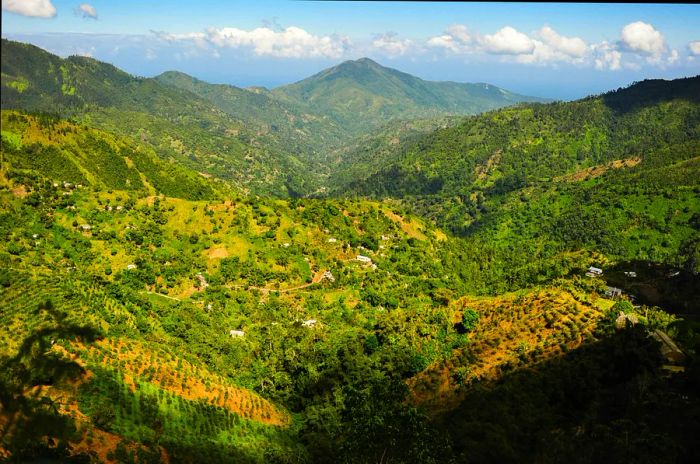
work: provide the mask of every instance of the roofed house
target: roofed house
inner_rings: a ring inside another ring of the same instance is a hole
[[[622,289],[615,287],[607,286],[609,287],[606,287],[605,295],[609,297],[619,297],[622,293]]]
[[[588,270],[585,275],[589,277],[597,277],[603,274],[603,273],[602,269],[591,266],[591,267],[588,268]]]
[[[244,331],[240,330],[230,330],[230,336],[234,338],[244,337],[245,335]]]
[[[372,259],[370,257],[362,255],[357,255],[357,256],[356,260],[365,263],[370,264],[372,263]]]

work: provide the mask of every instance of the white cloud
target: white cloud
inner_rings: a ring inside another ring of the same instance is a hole
[[[266,27],[258,28],[249,31],[229,27],[220,29],[210,28],[207,33],[208,41],[219,47],[244,48],[250,48],[256,55],[289,58],[338,58],[343,55],[349,43],[347,38],[335,36],[319,36],[313,35],[300,28],[292,26],[279,31],[272,30]]]
[[[372,47],[388,56],[393,57],[404,55],[411,49],[413,42],[407,39],[402,40],[397,38],[397,34],[392,32],[384,34],[377,35],[372,42]]]
[[[459,53],[461,50],[460,44],[458,42],[453,36],[447,34],[443,35],[430,38],[426,43],[428,47],[443,48],[454,53]]]
[[[485,51],[495,54],[514,55],[528,54],[533,52],[535,45],[533,41],[526,35],[509,26],[505,26],[495,33],[491,35],[486,35],[479,40]]]
[[[674,64],[678,62],[680,57],[679,53],[676,49],[672,49],[669,55],[666,60],[668,65],[670,65]]]
[[[454,24],[449,26],[443,35],[430,38],[426,43],[427,47],[441,48],[453,53],[468,53],[472,51],[472,46],[475,39],[469,32],[465,25]]]
[[[539,63],[544,64],[560,62],[581,63],[589,52],[589,47],[583,40],[577,37],[568,37],[558,34],[555,30],[548,26],[543,26],[537,34],[540,39],[533,39],[534,49],[531,54],[521,55],[517,56],[517,61],[523,63]]]
[[[688,49],[691,55],[696,56],[700,56],[700,40],[696,41],[691,41],[688,45]]]
[[[650,24],[639,21],[625,25],[621,32],[621,43],[624,48],[629,51],[643,54],[655,57],[660,57],[667,49],[663,35]]]
[[[539,35],[545,44],[549,46],[557,52],[572,58],[581,58],[585,56],[588,48],[585,42],[580,37],[566,37],[558,34],[555,30],[548,26],[544,26],[539,32]]]
[[[473,42],[474,38],[469,32],[466,26],[458,24],[454,24],[447,27],[446,33],[453,37],[462,44],[465,45]]]
[[[596,56],[594,62],[595,69],[600,70],[608,69],[614,71],[622,69],[621,62],[622,58],[622,54],[617,50],[615,46],[605,41],[591,46],[592,51],[594,52]]]
[[[88,18],[97,19],[98,17],[97,11],[96,11],[95,7],[87,3],[83,3],[78,6],[78,11],[84,18]]]
[[[2,9],[9,12],[19,14],[25,16],[47,18],[52,18],[56,16],[56,10],[50,0],[2,0]]]
[[[208,47],[209,43],[207,34],[201,32],[179,33],[168,33],[160,31],[154,31],[150,31],[159,39],[169,43],[186,42],[190,42],[203,49]]]

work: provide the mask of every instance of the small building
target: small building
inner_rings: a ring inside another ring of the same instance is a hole
[[[585,275],[589,277],[597,277],[602,275],[603,273],[602,269],[591,266],[591,267],[588,268],[588,270]]]
[[[234,338],[241,338],[245,336],[245,335],[244,331],[240,330],[230,330],[230,336]]]
[[[322,280],[325,279],[331,282],[333,282],[335,281],[335,277],[333,275],[330,270],[326,270],[323,274],[321,278]]]
[[[633,278],[636,278],[637,276],[636,272],[632,271],[625,271],[624,274],[625,276]]]
[[[328,239],[328,243],[336,243],[337,241],[337,239],[333,237],[332,237]]]
[[[302,326],[309,328],[311,328],[315,327],[318,322],[318,321],[314,319],[310,319],[302,322]]]
[[[605,295],[609,297],[613,298],[621,296],[622,292],[622,289],[615,287],[607,286],[606,288]]]
[[[84,231],[90,231],[92,228],[92,226],[88,224],[83,224],[78,227]]]
[[[364,263],[370,264],[372,263],[372,259],[370,257],[362,255],[357,255],[356,260],[361,262]]]
[[[133,264],[128,264],[127,266],[127,270],[133,270],[137,268],[137,265]]]

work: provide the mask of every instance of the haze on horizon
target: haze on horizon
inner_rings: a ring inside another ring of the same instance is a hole
[[[522,94],[561,99],[572,99],[620,87],[642,79],[692,76],[700,73],[700,5],[521,4],[353,2],[302,2],[280,1],[257,4],[211,0],[167,6],[128,1],[123,2],[62,0],[2,0],[2,37],[32,43],[61,56],[84,55],[108,62],[135,75],[153,76],[167,70],[178,70],[213,83],[273,87],[297,81],[344,61],[366,56],[382,64],[431,81],[486,82]]]

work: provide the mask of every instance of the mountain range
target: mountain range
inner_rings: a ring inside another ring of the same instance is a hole
[[[162,158],[172,158],[196,170],[229,180],[239,187],[256,193],[295,194],[310,193],[319,188],[329,171],[328,152],[369,130],[376,129],[394,119],[418,119],[444,115],[471,114],[524,101],[543,101],[537,98],[521,96],[486,84],[460,84],[448,82],[429,82],[380,65],[368,59],[345,62],[300,82],[268,91],[260,88],[248,90],[228,85],[209,84],[181,73],[167,72],[153,78],[134,77],[108,64],[84,57],[59,58],[33,46],[2,39],[2,107],[52,112],[80,119],[104,129],[140,139],[149,144]]]
[[[0,187],[0,458],[13,462],[450,463],[675,463],[696,462],[700,421],[700,76],[671,80],[649,80],[568,103],[517,95],[491,85],[425,81],[366,59],[345,62],[298,82],[273,89],[212,84],[173,70],[152,78],[137,77],[89,57],[60,58],[36,47],[2,39]]]

